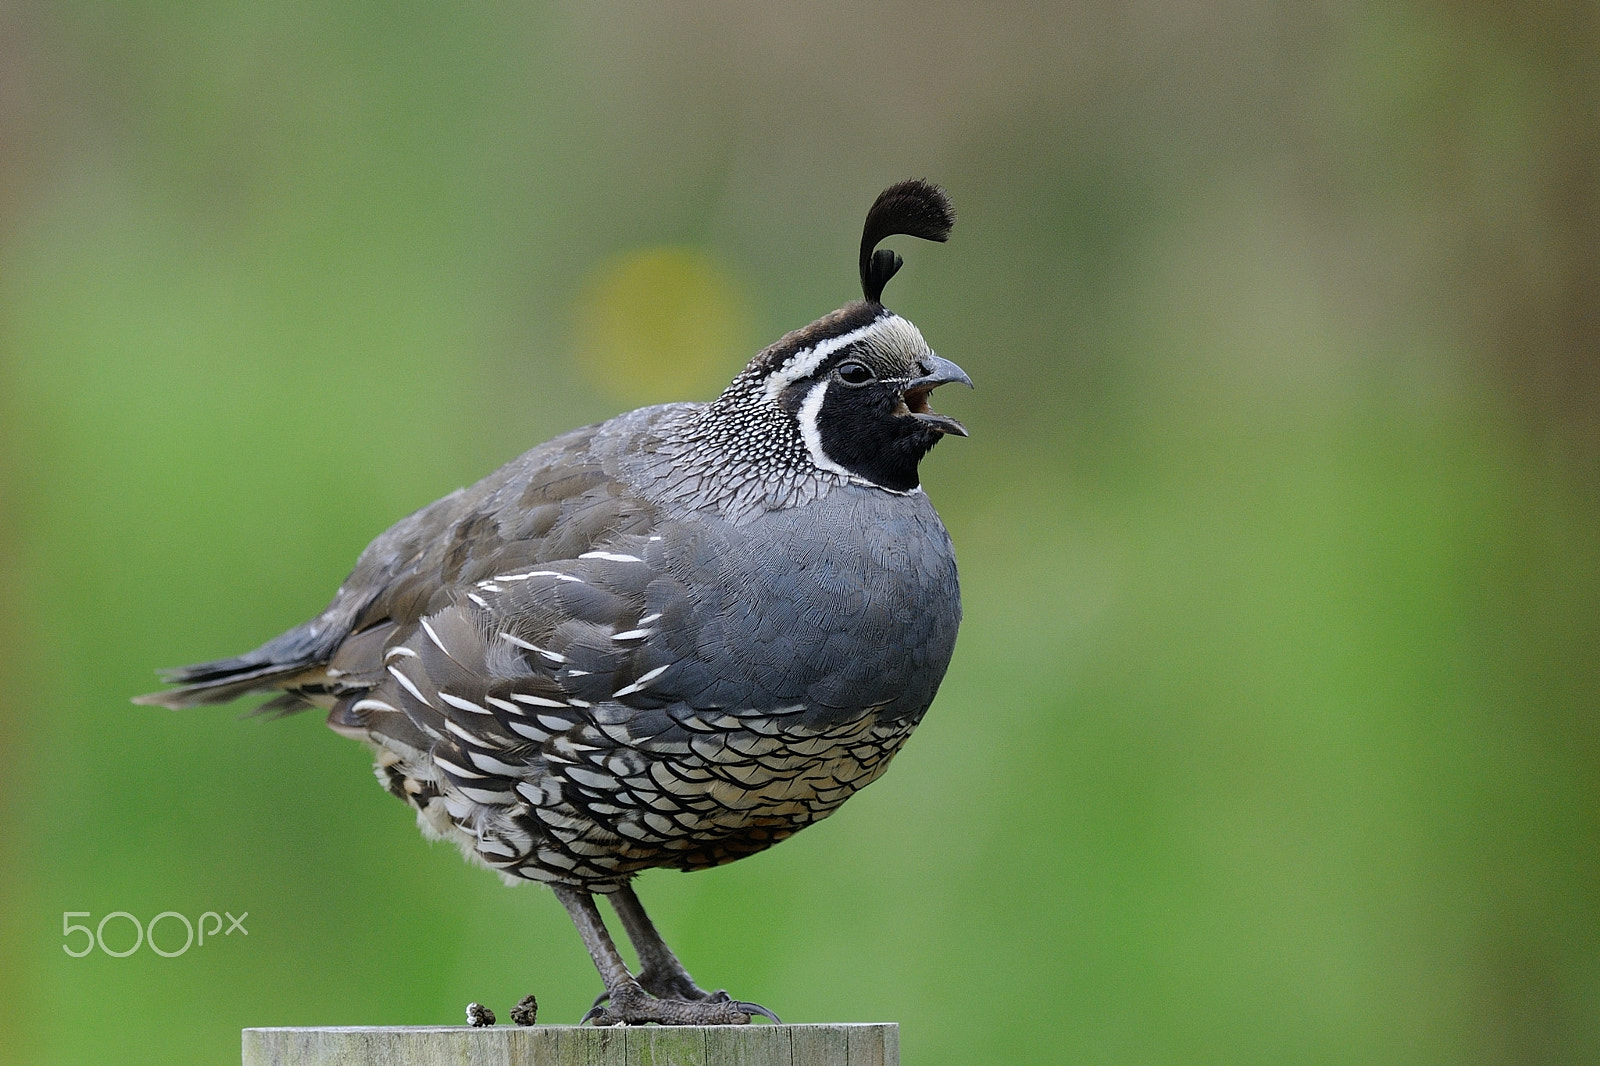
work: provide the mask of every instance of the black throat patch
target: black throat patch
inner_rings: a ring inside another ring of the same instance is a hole
[[[836,381],[828,383],[816,420],[820,443],[828,458],[850,472],[880,487],[905,493],[919,486],[918,464],[943,435],[914,418],[906,411],[899,388],[886,383],[856,389]]]

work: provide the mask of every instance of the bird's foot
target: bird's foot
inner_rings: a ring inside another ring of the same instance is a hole
[[[650,967],[646,967],[637,974],[635,979],[640,987],[648,994],[658,999],[667,999],[694,1002],[705,1000],[712,994],[698,987],[688,973],[680,967],[673,971],[658,971]],[[607,1002],[610,997],[610,991],[603,991],[592,1001],[591,1010]]]
[[[650,1023],[665,1025],[747,1025],[754,1015],[761,1015],[776,1023],[782,1023],[775,1013],[757,1004],[731,999],[725,991],[707,993],[690,986],[700,997],[692,1000],[651,995],[636,982],[621,986],[596,1002],[580,1023],[607,1026],[622,1024],[636,1025]]]
[[[641,988],[650,995],[660,999],[670,999],[694,1002],[706,1000],[712,994],[698,987],[686,971],[680,968],[673,972],[660,973],[647,966],[637,974],[637,980]]]

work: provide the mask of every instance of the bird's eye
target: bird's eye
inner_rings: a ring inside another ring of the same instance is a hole
[[[855,361],[849,361],[842,364],[837,371],[838,378],[849,385],[862,385],[874,380],[874,374],[867,366]]]

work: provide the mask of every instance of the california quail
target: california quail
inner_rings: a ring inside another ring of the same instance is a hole
[[[971,380],[879,299],[902,260],[877,244],[894,233],[946,241],[955,215],[942,189],[914,179],[885,189],[867,214],[859,259],[865,300],[849,304],[762,350],[715,401],[651,406],[560,436],[399,522],[372,542],[322,614],[243,655],[168,671],[164,679],[184,687],[135,700],[177,709],[274,691],[264,710],[282,713],[322,705],[334,730],[372,746],[380,783],[416,809],[423,833],[452,839],[468,857],[508,878],[548,882],[570,913],[606,987],[585,1020],[610,1023],[741,1024],[767,1009],[699,989],[653,927],[629,883],[644,868],[707,869],[763,850],[823,818],[883,772],[933,700],[952,653],[962,609],[951,541],[918,481],[918,462],[943,435],[967,431],[927,405],[935,386]],[[608,894],[640,958],[640,973],[630,976],[595,907],[594,892]]]

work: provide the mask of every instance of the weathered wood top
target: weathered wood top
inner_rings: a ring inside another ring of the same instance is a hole
[[[243,1066],[618,1066],[899,1066],[898,1024],[892,1023],[846,1023],[822,1025],[768,1025],[685,1027],[652,1026],[596,1028],[572,1026],[416,1027],[333,1027],[249,1028],[242,1031]]]

